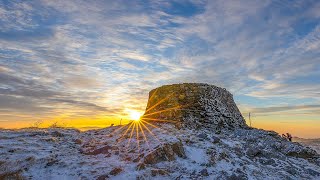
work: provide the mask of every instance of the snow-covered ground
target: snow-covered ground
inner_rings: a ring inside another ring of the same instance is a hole
[[[299,143],[304,145],[305,146],[311,147],[312,149],[316,150],[319,155],[320,153],[320,138],[316,139],[307,139],[295,137],[293,139],[294,142],[299,142]]]
[[[192,129],[177,129],[171,124],[146,124],[136,125],[116,126],[98,130],[92,130],[83,132],[73,129],[34,129],[10,130],[0,130],[0,179],[8,178],[15,179],[118,179],[320,179],[320,157],[316,152],[297,143],[288,142],[273,132],[254,129],[239,129],[233,130],[223,129],[221,133],[215,134],[210,128]]]

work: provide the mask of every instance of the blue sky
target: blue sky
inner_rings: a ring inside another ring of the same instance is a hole
[[[312,118],[320,120],[320,1],[270,1],[266,0],[252,1],[205,1],[187,0],[159,1],[98,1],[38,0],[30,1],[0,0],[0,125],[13,121],[32,121],[53,116],[63,112],[66,118],[70,117],[115,116],[125,113],[125,108],[143,110],[147,101],[148,91],[160,85],[185,82],[204,82],[224,87],[233,93],[236,101],[243,113],[252,112],[256,117],[270,114],[272,109],[280,108],[284,114],[310,114]]]

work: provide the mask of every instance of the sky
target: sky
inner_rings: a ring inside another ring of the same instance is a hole
[[[295,1],[289,0],[246,0],[240,1],[210,0],[206,1],[196,0],[147,1],[125,0],[95,0],[91,1],[83,0],[0,0],[0,128],[16,128],[32,126],[36,124],[49,125],[56,122],[62,125],[83,128],[88,127],[104,127],[114,123],[118,124],[122,117],[125,124],[131,111],[144,112],[150,90],[165,84],[189,82],[197,82],[213,84],[225,88],[231,92],[244,117],[248,119],[248,112],[252,114],[252,126],[276,131],[280,133],[289,132],[299,137],[312,138],[320,138],[320,1],[314,0]]]

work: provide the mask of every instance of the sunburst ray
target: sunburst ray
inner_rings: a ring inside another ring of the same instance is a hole
[[[153,100],[153,99],[155,96],[158,90],[157,88],[153,93],[149,99],[149,100]]]
[[[148,121],[162,122],[169,122],[176,123],[179,121],[175,120],[168,120],[164,119],[150,118],[142,118],[142,120],[148,120],[146,121],[150,120]]]
[[[136,122],[134,123],[136,123],[135,128],[136,126],[136,139],[138,150],[139,153],[140,151],[140,142],[139,135],[138,126],[140,123],[140,121]]]
[[[150,123],[146,121],[143,122],[145,123],[153,127],[153,128],[157,128],[158,129],[164,133],[167,133],[168,131],[155,125],[155,124]]]
[[[146,109],[145,113],[146,113],[153,109],[163,102],[165,101],[173,95],[175,93],[172,93],[170,94],[166,97],[159,101],[155,104],[154,105],[147,109]]]
[[[115,133],[126,127],[130,125],[130,123],[129,123],[125,125],[123,125],[120,127],[111,132],[111,133]]]
[[[168,111],[173,110],[184,110],[180,108],[184,108],[188,106],[189,105],[179,105],[177,106],[165,109],[151,113],[145,114],[142,116],[142,118],[147,117],[152,115],[157,114]]]
[[[119,144],[122,140],[124,137],[126,133],[127,135],[127,133],[133,125],[133,122],[128,123],[130,124],[128,128],[126,129],[124,133],[122,133],[117,143],[115,144]]]
[[[132,127],[129,139],[127,144],[127,148],[129,148],[132,138],[132,136],[134,132],[136,124],[135,122],[133,126],[134,127]]]
[[[156,135],[143,123],[140,124],[152,135],[155,139],[161,143],[161,142],[160,138],[159,140],[157,136],[156,138]]]
[[[148,147],[150,147],[149,143],[143,129],[140,122],[139,124],[138,124],[138,125],[142,134],[145,141]]]

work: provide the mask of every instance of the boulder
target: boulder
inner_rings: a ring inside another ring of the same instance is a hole
[[[109,175],[105,174],[103,175],[101,175],[96,178],[98,180],[104,180],[109,179]]]
[[[74,140],[75,144],[82,144],[82,140],[80,139],[76,139]]]
[[[208,169],[204,169],[200,171],[200,174],[203,176],[209,176],[209,174],[207,170]]]
[[[255,157],[262,153],[262,152],[259,148],[255,147],[251,147],[247,150],[246,154],[250,157]]]
[[[168,143],[162,144],[157,147],[154,149],[144,157],[143,163],[148,164],[154,164],[163,161],[171,161],[175,160],[175,155],[178,155],[176,156],[184,158],[186,157],[184,149],[182,144],[179,140],[178,142],[172,143]]]
[[[167,170],[163,169],[151,169],[151,176],[156,176],[160,175],[165,176],[163,175],[168,175],[169,173]]]
[[[119,167],[116,167],[112,169],[109,174],[114,176],[120,174],[123,170],[123,169]]]
[[[62,133],[58,131],[53,131],[51,134],[52,136],[57,137],[63,137],[66,136]]]
[[[92,155],[105,154],[109,154],[109,150],[113,149],[112,148],[111,146],[107,145],[102,147],[101,147],[97,149],[91,150],[82,150],[81,152],[86,155]]]

